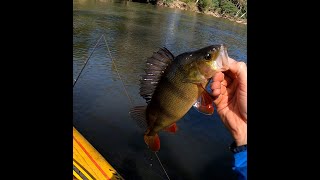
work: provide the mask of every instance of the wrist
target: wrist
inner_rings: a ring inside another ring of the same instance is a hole
[[[237,139],[234,140],[236,146],[240,146],[248,144],[247,143],[247,136],[245,135],[244,137]]]
[[[238,125],[238,127],[234,129],[233,128],[233,133],[232,133],[234,140],[234,141],[237,146],[246,145],[247,143],[247,124],[243,123],[240,125]]]
[[[235,140],[229,147],[229,150],[233,153],[235,154],[240,152],[247,151],[247,144],[239,145],[240,146],[236,145],[236,144]]]

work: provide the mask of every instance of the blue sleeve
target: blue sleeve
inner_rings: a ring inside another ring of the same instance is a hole
[[[237,173],[239,178],[237,179],[242,180],[246,180],[247,178],[247,151],[244,151],[236,153],[234,155],[234,160],[235,158],[234,164],[232,169]]]

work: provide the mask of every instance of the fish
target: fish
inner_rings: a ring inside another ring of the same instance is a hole
[[[212,95],[205,89],[211,79],[217,72],[229,70],[227,47],[221,43],[218,45],[212,45],[196,50],[182,53],[175,57],[166,47],[159,48],[159,51],[153,53],[151,57],[147,58],[145,72],[141,77],[140,82],[140,90],[139,94],[145,99],[146,105],[133,107],[129,112],[132,119],[136,121],[139,126],[145,130],[144,135],[144,141],[152,151],[157,152],[160,150],[160,143],[159,132],[162,131],[176,133],[178,129],[176,122],[180,120],[193,106],[200,112],[207,115],[212,115],[214,111]]]

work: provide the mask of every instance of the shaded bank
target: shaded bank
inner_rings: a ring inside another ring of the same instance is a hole
[[[160,6],[179,9],[184,10],[196,12],[221,18],[223,18],[243,24],[247,24],[247,1],[245,0],[180,0],[128,0],[133,2],[148,3],[155,5]]]

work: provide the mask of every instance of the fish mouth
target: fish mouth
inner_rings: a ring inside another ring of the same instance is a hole
[[[227,48],[222,44],[219,49],[219,53],[216,59],[215,64],[218,71],[227,71],[229,68],[229,64],[228,57]]]

